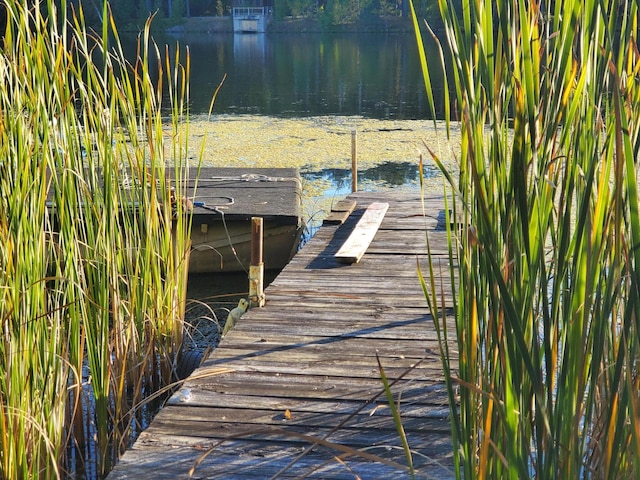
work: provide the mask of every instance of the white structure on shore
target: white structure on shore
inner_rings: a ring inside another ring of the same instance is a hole
[[[235,0],[233,3],[232,13],[233,17],[233,30],[237,33],[265,33],[273,15],[273,0]]]

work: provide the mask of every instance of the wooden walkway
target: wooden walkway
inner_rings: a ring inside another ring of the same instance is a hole
[[[432,249],[439,248],[445,260],[446,245],[441,198],[426,199],[427,217],[423,217],[419,194],[385,194],[359,193],[351,196],[359,205],[344,225],[323,226],[266,290],[267,303],[264,308],[249,310],[209,357],[170,400],[110,475],[108,480],[188,478],[188,472],[200,458],[192,478],[223,479],[313,478],[318,479],[408,479],[407,462],[382,386],[376,355],[380,360],[401,410],[402,421],[413,455],[417,478],[451,478],[452,458],[449,412],[433,324],[416,273],[416,258],[426,267],[425,232],[427,228]],[[375,201],[390,204],[381,226],[360,263],[341,265],[333,257],[367,205]]]

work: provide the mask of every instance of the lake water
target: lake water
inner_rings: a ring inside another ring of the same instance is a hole
[[[429,119],[424,84],[414,34],[345,34],[337,35],[303,34],[190,34],[156,39],[160,43],[188,45],[191,57],[191,94],[193,114],[208,112],[212,93],[226,74],[226,79],[215,104],[214,113],[219,114],[250,114],[299,117],[334,115],[343,116],[360,116],[379,119]],[[432,78],[436,93],[442,89],[442,77]],[[427,45],[427,57],[438,58],[437,51]]]

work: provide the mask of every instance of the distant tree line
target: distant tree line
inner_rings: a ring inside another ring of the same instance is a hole
[[[274,5],[274,14],[277,19],[288,17],[299,17],[314,18],[331,25],[351,24],[370,21],[375,18],[393,16],[408,16],[408,0],[271,0]],[[135,23],[139,24],[148,18],[151,13],[155,13],[158,20],[178,21],[185,17],[214,16],[223,16],[231,14],[233,0],[110,0],[111,9],[118,25]],[[99,22],[102,12],[102,0],[69,0],[74,5],[82,4],[86,18]],[[414,6],[419,16],[437,16],[437,0],[414,0]],[[243,5],[261,5],[260,0],[240,0]]]
[[[277,19],[292,17],[312,18],[328,25],[345,25],[371,22],[382,17],[397,16],[408,16],[408,0],[264,0],[265,4],[271,3],[274,7],[274,14]],[[155,23],[160,26],[178,23],[185,17],[218,16],[231,15],[233,0],[110,0],[109,4],[117,25],[121,28],[140,27],[151,14],[155,14],[156,18]],[[67,5],[77,10],[82,7],[88,25],[101,25],[103,11],[103,0],[56,0],[56,4],[66,1]],[[419,17],[435,20],[439,17],[436,0],[414,0],[414,7]],[[6,15],[4,5],[0,0],[0,29],[6,23]],[[240,4],[247,6],[252,5],[262,5],[262,0],[235,0]],[[47,1],[41,1],[40,8],[46,8]],[[29,0],[33,5],[38,0]]]
[[[117,23],[123,22],[127,23],[144,21],[153,13],[159,19],[177,19],[194,16],[221,16],[230,13],[231,0],[109,0],[110,7]],[[103,0],[68,0],[71,5],[77,6],[81,4],[88,19],[99,20],[102,14]]]
[[[407,16],[409,12],[408,0],[281,0],[275,0],[275,6],[274,11],[277,19],[289,16],[298,17],[317,17],[322,21],[333,25],[352,24],[361,21],[365,21],[380,17],[393,16]]]

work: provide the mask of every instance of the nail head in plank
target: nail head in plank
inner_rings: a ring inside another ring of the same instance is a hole
[[[359,262],[369,246],[375,235],[387,211],[389,203],[375,202],[369,205],[351,234],[334,256],[339,263],[350,264]]]

